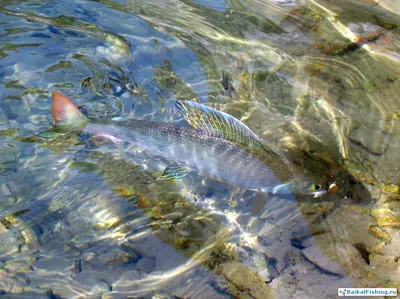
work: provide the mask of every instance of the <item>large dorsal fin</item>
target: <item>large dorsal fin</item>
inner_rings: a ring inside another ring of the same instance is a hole
[[[230,115],[207,106],[190,101],[177,101],[176,106],[179,111],[187,122],[197,129],[200,129],[208,135],[217,137],[221,137],[227,140],[246,146],[262,146],[258,137],[251,129],[237,119]]]

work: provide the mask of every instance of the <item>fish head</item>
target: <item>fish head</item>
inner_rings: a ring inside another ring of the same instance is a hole
[[[327,194],[333,194],[337,192],[339,188],[336,182],[331,183],[331,184],[323,182],[317,182],[319,183],[313,182],[303,182],[303,183],[299,185],[300,193],[308,195],[313,195],[315,199],[316,198],[320,197]]]

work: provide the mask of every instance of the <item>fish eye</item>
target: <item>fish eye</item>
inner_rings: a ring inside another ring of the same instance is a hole
[[[316,184],[314,187],[315,190],[319,190],[323,187],[319,184]]]

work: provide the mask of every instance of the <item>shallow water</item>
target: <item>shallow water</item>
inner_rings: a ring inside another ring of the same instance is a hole
[[[400,7],[395,0],[279,1],[236,0],[126,1],[30,1],[4,0],[0,8],[0,296],[23,298],[315,298],[337,297],[337,287],[399,287],[400,199],[399,162],[400,74]],[[157,181],[167,162],[133,146],[117,144],[93,145],[84,136],[47,134],[52,127],[50,90],[58,90],[71,98],[90,116],[139,118],[170,122],[180,121],[173,104],[177,100],[196,100],[233,115],[249,126],[270,147],[284,154],[298,171],[308,177],[337,181],[339,193],[317,199],[306,197],[269,197],[265,208],[257,215],[251,214],[253,193],[192,172],[179,181]]]

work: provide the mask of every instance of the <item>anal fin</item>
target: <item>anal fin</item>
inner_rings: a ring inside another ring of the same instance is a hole
[[[272,194],[286,194],[291,193],[291,187],[293,186],[294,182],[289,182],[284,184],[278,185],[272,188]]]
[[[117,143],[122,142],[122,140],[111,135],[94,133],[95,134],[92,134],[90,138],[91,142],[96,145],[100,145],[108,143]]]
[[[191,169],[184,166],[182,166],[177,163],[174,163],[165,168],[165,169],[163,173],[160,178],[157,179],[160,180],[170,180],[179,179],[185,176],[190,172],[191,172]]]

